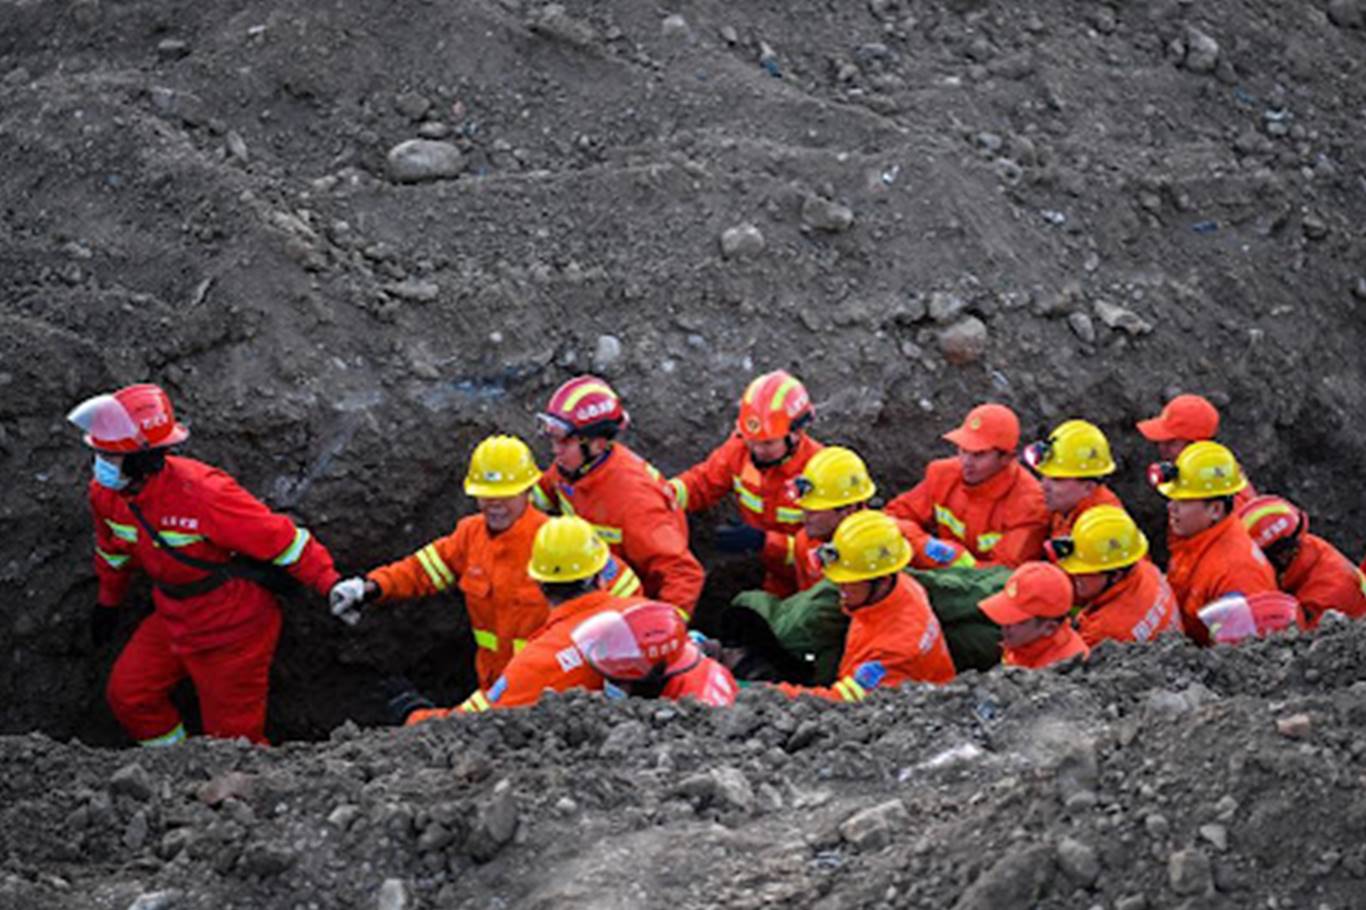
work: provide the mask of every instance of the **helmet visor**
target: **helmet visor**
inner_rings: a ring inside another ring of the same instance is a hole
[[[536,415],[538,433],[557,441],[567,438],[573,435],[574,428],[572,424],[558,417],[541,412]]]
[[[656,660],[648,658],[642,651],[630,627],[619,612],[612,611],[595,615],[584,621],[571,633],[571,637],[590,666],[606,678],[627,681],[641,679],[649,674]]]
[[[95,448],[116,451],[133,451],[139,448],[142,441],[142,435],[136,423],[124,407],[113,395],[103,394],[86,400],[69,412],[66,419],[83,431],[86,444]]]
[[[1217,643],[1233,644],[1256,635],[1258,630],[1253,612],[1246,599],[1238,594],[1221,598],[1197,610],[1200,619],[1208,629],[1212,640]]]

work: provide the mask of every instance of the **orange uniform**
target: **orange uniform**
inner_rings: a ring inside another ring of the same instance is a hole
[[[1161,633],[1178,627],[1178,607],[1172,590],[1161,570],[1146,558],[1135,564],[1128,574],[1084,607],[1077,617],[1077,627],[1082,639],[1089,648],[1104,640],[1140,643],[1150,641]]]
[[[713,658],[703,656],[699,662],[686,672],[669,679],[659,697],[676,701],[691,698],[708,706],[722,707],[734,704],[739,689],[730,670]]]
[[[1098,484],[1095,490],[1078,503],[1075,508],[1066,514],[1050,512],[1050,537],[1061,537],[1069,535],[1075,522],[1085,511],[1096,506],[1109,505],[1123,508],[1123,504],[1117,495],[1104,484]]]
[[[893,517],[910,521],[942,539],[961,541],[980,563],[1015,567],[1026,561],[1041,558],[1049,527],[1049,518],[1040,484],[1021,464],[1011,463],[994,476],[980,484],[969,486],[963,482],[961,466],[957,457],[934,460],[927,467],[924,479],[915,487],[892,500],[884,510]]]
[[[802,510],[796,504],[792,482],[822,445],[803,433],[790,457],[780,464],[761,469],[754,464],[747,445],[738,434],[734,434],[710,454],[706,460],[690,468],[671,481],[680,508],[691,513],[710,509],[733,491],[742,521],[767,533],[760,557],[765,569],[763,589],[779,596],[788,596],[797,590],[793,564],[795,535],[801,526]]]
[[[778,688],[790,696],[808,694],[838,702],[857,702],[867,697],[868,690],[877,687],[895,687],[908,680],[941,683],[953,680],[956,671],[939,623],[929,604],[925,589],[909,575],[897,574],[895,588],[880,602],[845,612],[851,618],[836,682],[830,687],[806,687],[779,683]]]
[[[1302,537],[1298,553],[1280,579],[1281,590],[1293,595],[1303,607],[1309,627],[1315,627],[1326,610],[1333,609],[1353,618],[1366,617],[1366,576],[1326,539],[1305,532]]]
[[[1022,647],[1004,649],[1002,660],[1004,664],[1030,669],[1041,669],[1053,664],[1079,656],[1084,659],[1089,656],[1090,648],[1078,633],[1065,621],[1052,635],[1040,638]]]
[[[456,583],[463,595],[477,649],[475,661],[479,687],[490,688],[511,659],[546,621],[549,608],[539,587],[526,572],[536,531],[549,519],[541,512],[528,508],[507,530],[491,536],[483,515],[474,515],[461,519],[452,533],[428,544],[410,556],[371,571],[367,577],[379,586],[382,601],[430,596],[447,590]],[[603,573],[608,590],[619,597],[639,594],[640,582],[631,569],[612,559]]]
[[[1209,529],[1188,538],[1169,537],[1168,544],[1171,557],[1167,577],[1178,602],[1184,632],[1199,644],[1209,645],[1208,631],[1198,617],[1198,609],[1226,594],[1237,593],[1245,595],[1278,590],[1273,569],[1237,517],[1231,514]]]
[[[913,548],[913,556],[910,564],[912,568],[927,570],[943,569],[947,566],[964,566],[972,558],[963,545],[950,541],[939,541],[939,545],[945,548],[946,556],[940,559],[934,559],[928,554],[926,546],[932,540],[931,535],[919,526],[909,520],[897,520],[896,523]],[[822,565],[816,551],[822,542],[811,540],[805,529],[800,529],[793,538],[793,566],[796,583],[795,592],[804,591],[820,582],[824,577]]]
[[[694,611],[704,583],[704,570],[689,549],[687,518],[673,507],[658,471],[624,445],[617,442],[586,475],[572,482],[562,477],[554,464],[544,472],[535,490],[539,491],[538,505],[557,501],[561,514],[579,516],[592,524],[615,556],[625,561],[640,576],[646,596],[676,606],[689,615]]]

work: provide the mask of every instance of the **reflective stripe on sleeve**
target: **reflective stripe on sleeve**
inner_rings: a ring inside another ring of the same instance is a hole
[[[733,489],[741,505],[751,511],[762,514],[765,508],[764,500],[745,486],[740,477],[734,476],[732,483]]]
[[[999,533],[986,533],[978,536],[978,550],[985,553],[993,549],[1001,540],[1003,535]]]
[[[105,523],[114,537],[123,541],[135,543],[138,538],[137,528],[132,525],[122,524],[105,518]]]
[[[619,597],[626,597],[633,596],[639,593],[642,587],[639,577],[628,566],[621,564],[621,572],[610,588],[610,594]]]
[[[788,565],[795,565],[795,535],[789,535],[785,537],[786,543],[786,550],[784,562]]]
[[[538,485],[534,485],[531,489],[530,494],[533,505],[542,512],[549,513],[553,507],[553,503],[545,493]]]
[[[514,654],[520,652],[526,647],[528,640],[521,638],[515,638],[513,641],[513,648]]]
[[[782,523],[797,524],[802,522],[804,513],[802,509],[798,508],[784,507],[776,507],[775,514],[776,520]]]
[[[963,549],[960,555],[950,565],[950,567],[967,568],[973,568],[977,566],[977,561],[970,551]]]
[[[676,503],[679,510],[686,512],[689,494],[687,487],[680,478],[673,478],[668,481],[669,486],[673,489]]]
[[[836,681],[832,686],[846,702],[857,702],[866,698],[866,691],[851,675]]]
[[[949,529],[960,539],[965,539],[966,529],[965,525],[951,510],[937,503],[934,508],[934,515],[937,523]]]
[[[477,690],[462,703],[456,710],[463,713],[479,713],[489,710],[491,706],[489,701],[482,690]]]
[[[180,548],[204,541],[205,539],[202,535],[192,534],[187,534],[179,532],[163,530],[159,532],[162,541],[173,548]]]
[[[473,636],[477,646],[484,649],[492,651],[498,650],[499,644],[499,640],[497,635],[489,630],[479,629],[473,629]]]
[[[301,555],[311,535],[306,529],[296,527],[294,539],[273,561],[276,566],[288,566],[297,562]]]
[[[621,545],[623,538],[623,533],[621,529],[616,527],[594,524],[593,527],[597,534],[602,540],[610,545]]]
[[[112,568],[116,570],[124,568],[131,556],[111,553],[98,548],[94,551]]]
[[[175,745],[185,741],[187,737],[183,724],[177,724],[172,730],[159,736],[139,741],[140,745],[147,747],[162,747]]]
[[[445,591],[455,580],[454,576],[446,565],[433,544],[429,544],[418,551],[416,557],[437,591]]]

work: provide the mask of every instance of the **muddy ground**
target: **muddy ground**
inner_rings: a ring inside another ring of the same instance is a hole
[[[1356,559],[1364,551],[1362,309],[1366,304],[1365,35],[1361,0],[1276,4],[1234,0],[1087,2],[626,2],[149,2],[0,0],[0,463],[8,481],[3,503],[0,705],[1,756],[13,766],[111,768],[132,758],[29,737],[123,745],[100,694],[114,650],[91,652],[86,625],[95,590],[83,490],[89,460],[61,415],[87,395],[135,380],[162,382],[194,432],[186,453],[220,465],[316,531],[349,571],[401,556],[446,530],[470,507],[457,490],[468,449],[491,430],[532,434],[532,413],[563,378],[593,368],[617,384],[635,418],[631,442],[668,473],[686,467],[723,438],[747,377],[781,365],[806,378],[821,411],[816,434],[863,450],[887,492],[910,486],[964,410],[987,397],[1012,404],[1032,435],[1069,416],[1087,416],[1109,431],[1123,469],[1117,488],[1157,537],[1162,516],[1140,477],[1152,452],[1131,428],[1177,389],[1208,394],[1225,412],[1224,434],[1260,488],[1289,494],[1310,510],[1316,527]],[[129,886],[157,837],[195,762],[202,778],[233,765],[298,776],[352,750],[400,759],[470,741],[491,747],[484,777],[456,776],[450,800],[473,800],[510,770],[492,759],[508,729],[533,730],[536,715],[404,738],[332,730],[378,720],[375,680],[399,670],[446,699],[469,687],[467,631],[453,599],[396,608],[348,631],[310,600],[290,603],[270,711],[275,741],[318,740],[261,754],[197,743],[179,757],[137,757],[172,790],[148,805],[157,836],[111,859]],[[952,866],[935,848],[898,862],[902,885],[789,856],[794,903],[815,902],[822,882],[879,882],[893,904],[917,900],[907,869]],[[1288,694],[1227,691],[1211,727],[1283,748],[1266,730]],[[616,868],[611,850],[693,843],[691,828],[659,836],[645,808],[637,833],[562,843],[584,870]],[[911,695],[847,714],[819,713],[856,752],[891,717],[953,702],[954,695]],[[1142,738],[1124,748],[1126,768],[1186,767],[1214,744]],[[708,519],[693,526],[712,576],[704,619],[747,575],[710,552]],[[725,865],[702,859],[663,886],[673,902],[704,901]],[[1107,831],[1152,868],[1102,861],[1139,891],[1166,867],[1118,822]],[[393,148],[416,137],[443,144],[435,178],[389,161]],[[35,889],[62,849],[23,843],[9,866]],[[1351,853],[1323,832],[1297,865],[1342,875]],[[710,738],[708,719],[656,720],[642,707],[647,736]],[[1172,843],[1197,843],[1198,807],[1167,807]],[[1206,658],[1180,651],[1144,665],[1161,675]],[[945,811],[933,792],[904,796],[913,817]],[[943,745],[908,730],[904,765]],[[1024,846],[1057,833],[1052,820],[1001,841]],[[1071,679],[1035,683],[1050,701],[1075,690]],[[1126,677],[1100,666],[1084,677],[1121,689]],[[1277,906],[1311,906],[1304,891],[1288,888]],[[964,865],[945,878],[961,890],[976,874]],[[606,708],[589,707],[589,728],[609,724]],[[793,825],[812,814],[783,796]],[[322,832],[308,808],[286,816]],[[574,728],[563,704],[543,710]]]

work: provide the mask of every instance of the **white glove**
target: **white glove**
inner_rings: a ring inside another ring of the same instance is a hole
[[[364,578],[353,577],[338,582],[330,589],[329,596],[330,612],[336,617],[347,624],[353,626],[357,624],[361,617],[361,608],[366,596],[366,583]]]

